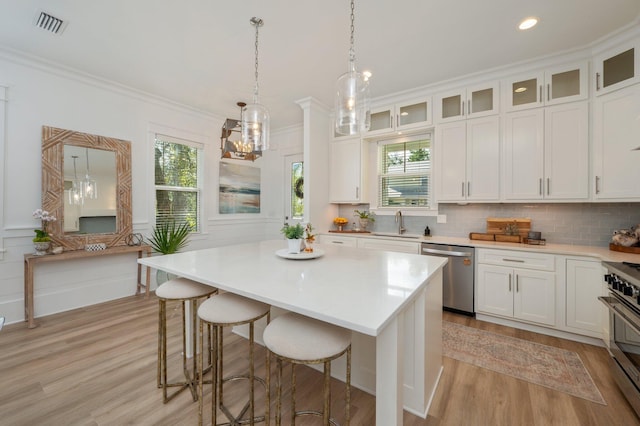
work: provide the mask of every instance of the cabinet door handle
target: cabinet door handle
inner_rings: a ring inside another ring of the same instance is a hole
[[[468,100],[467,103],[468,105],[467,110],[467,114],[470,115],[471,115],[472,112],[471,107],[471,100]]]
[[[547,87],[547,101],[550,101],[550,85],[548,82]]]
[[[400,123],[399,125],[400,122],[399,119],[399,115],[397,113],[396,118],[396,128],[399,127]]]
[[[470,181],[468,181],[467,184],[467,197],[471,196],[470,195]]]
[[[519,292],[519,277],[517,273],[516,276],[516,292]]]
[[[509,292],[513,291],[512,290],[512,276],[513,275],[509,274]]]
[[[465,184],[463,181],[461,184],[461,196],[464,197],[465,195]]]
[[[550,178],[547,178],[547,195],[550,195]]]
[[[462,116],[466,115],[465,114],[465,102],[463,101],[461,101]]]
[[[599,194],[600,191],[599,186],[600,179],[599,176],[595,176],[595,193],[598,194]]]
[[[539,102],[542,103],[544,99],[543,96],[543,87],[544,86],[540,85],[539,90]]]
[[[357,185],[355,188],[355,198],[358,199],[359,197],[359,188]]]
[[[596,73],[596,91],[600,90],[600,73]]]
[[[503,258],[502,261],[507,262],[525,263],[525,261],[520,259],[515,259]]]
[[[542,196],[543,194],[543,179],[541,178],[539,178],[539,195]]]

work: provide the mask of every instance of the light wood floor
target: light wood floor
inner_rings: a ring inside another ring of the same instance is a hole
[[[156,388],[157,302],[156,298],[129,297],[124,299],[37,319],[40,327],[30,330],[22,323],[6,326],[0,333],[0,425],[193,425],[197,423],[197,406],[188,392],[183,392],[168,404],[162,404],[161,391]],[[405,413],[404,420],[407,426],[511,425],[640,425],[639,421],[607,372],[607,352],[601,348],[491,324],[444,312],[447,320],[578,352],[606,401],[604,406],[447,358],[443,358],[444,372],[427,420]],[[321,382],[319,372],[301,366],[298,371],[298,407],[318,406]],[[374,425],[374,397],[354,389],[352,393],[352,425]],[[225,344],[226,367],[230,373],[243,368],[247,352],[244,340],[227,333]],[[179,310],[170,304],[170,347],[179,348],[178,326]],[[343,384],[336,381],[331,387],[336,401],[343,397]],[[344,404],[336,402],[334,413],[342,422]],[[264,372],[263,352],[262,347],[258,351],[258,372]],[[315,425],[319,422],[304,419],[300,425]],[[237,389],[228,393],[229,397],[247,392]],[[210,393],[207,389],[204,400],[210,401]]]

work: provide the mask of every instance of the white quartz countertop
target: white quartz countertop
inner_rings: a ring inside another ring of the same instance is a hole
[[[640,263],[640,254],[625,253],[609,250],[608,246],[604,247],[561,244],[531,245],[527,244],[485,241],[459,237],[435,236],[426,238],[419,235],[408,235],[412,238],[394,236],[393,234],[383,235],[377,235],[366,233],[329,233],[325,235],[335,236],[336,235],[358,238],[391,239],[396,241],[421,242],[467,246],[481,248],[489,248],[506,250],[539,252],[560,255],[593,257],[602,261],[621,262],[625,261],[629,262]]]
[[[446,264],[445,258],[372,250],[364,250],[327,244],[316,244],[316,250],[322,250],[325,254],[319,258],[304,260],[292,260],[279,257],[275,252],[287,247],[286,240],[274,240],[191,251],[163,256],[156,256],[138,259],[139,263],[201,282],[285,309],[376,337],[391,319],[416,297],[432,276]]]

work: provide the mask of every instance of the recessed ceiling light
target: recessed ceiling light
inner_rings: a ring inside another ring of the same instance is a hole
[[[526,18],[522,21],[521,22],[518,27],[521,30],[525,30],[529,29],[533,27],[538,23],[538,19],[534,17],[530,17]]]

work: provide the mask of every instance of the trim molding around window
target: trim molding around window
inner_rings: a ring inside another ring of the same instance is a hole
[[[156,225],[172,220],[178,223],[190,223],[193,232],[201,232],[203,217],[202,207],[203,181],[203,154],[204,144],[167,135],[155,133],[154,138],[154,187],[155,203],[154,216]]]
[[[376,185],[375,210],[411,210],[432,211],[437,208],[434,203],[432,189],[432,133],[424,133],[415,135],[376,141]]]

